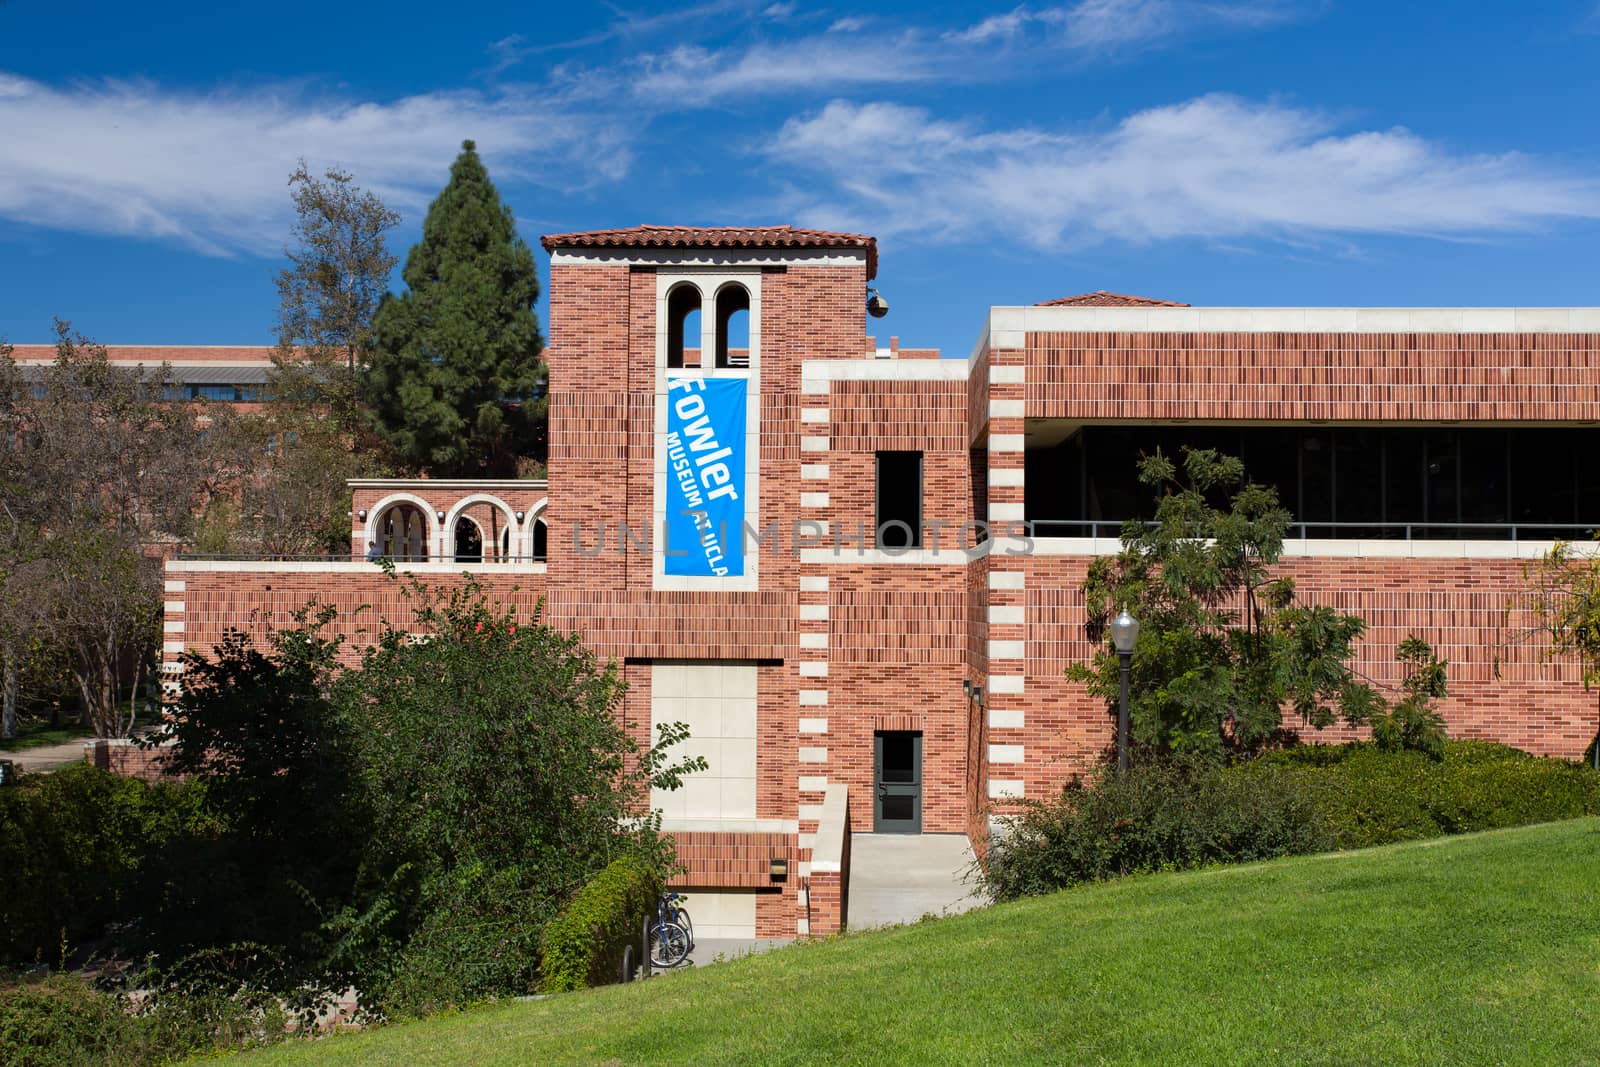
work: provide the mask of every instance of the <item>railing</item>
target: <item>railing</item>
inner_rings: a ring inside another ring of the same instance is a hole
[[[1424,522],[1402,523],[1360,522],[1297,522],[1290,525],[1288,538],[1298,540],[1325,537],[1332,539],[1439,540],[1571,540],[1592,540],[1598,527],[1594,524],[1528,522],[1524,523],[1440,523]],[[1037,537],[1118,537],[1128,520],[1028,520],[1031,535]],[[1340,530],[1365,532],[1359,534],[1319,533]],[[1153,522],[1145,521],[1144,526],[1155,526]],[[1441,531],[1455,531],[1449,534],[1434,533]]]
[[[172,559],[183,561],[301,562],[343,563],[370,562],[376,567],[379,561],[368,561],[363,553],[324,554],[288,554],[254,553],[244,554],[179,552]],[[438,563],[472,565],[484,565],[546,562],[548,557],[513,555],[466,558],[447,556],[432,558],[417,556],[383,556],[379,560],[387,560],[398,566],[419,563]]]

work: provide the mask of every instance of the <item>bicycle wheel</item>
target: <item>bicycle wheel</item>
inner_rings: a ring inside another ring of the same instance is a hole
[[[689,950],[693,950],[695,943],[694,932],[690,916],[686,909],[680,906],[676,908],[672,920],[682,926],[688,938]]]
[[[690,942],[683,927],[673,922],[658,922],[650,927],[648,952],[651,960],[656,967],[667,968],[674,967],[685,961],[690,951]]]

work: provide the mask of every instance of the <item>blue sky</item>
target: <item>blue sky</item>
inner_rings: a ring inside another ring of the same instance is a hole
[[[289,223],[288,175],[298,158],[346,167],[405,215],[393,243],[403,256],[463,137],[475,139],[530,244],[542,233],[649,223],[810,225],[875,233],[881,240],[880,288],[894,308],[874,331],[964,355],[987,309],[1101,288],[1211,305],[1600,304],[1600,8],[1595,0],[1512,5],[1294,0],[1081,0],[1020,6],[935,3],[821,7],[783,0],[716,0],[655,10],[576,0],[560,5],[122,4],[0,0],[0,338],[44,342],[57,315],[104,343],[267,344],[276,303],[272,281]]]

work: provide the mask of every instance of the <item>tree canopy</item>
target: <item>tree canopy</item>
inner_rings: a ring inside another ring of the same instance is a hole
[[[376,429],[406,466],[437,476],[507,476],[515,473],[517,457],[533,452],[544,415],[542,340],[534,308],[540,289],[532,251],[517,235],[514,216],[493,185],[472,141],[466,141],[451,169],[449,182],[427,211],[421,241],[411,249],[402,273],[407,290],[383,299],[374,319],[374,347],[362,390]]]
[[[1083,583],[1090,639],[1104,641],[1110,618],[1126,606],[1142,624],[1130,670],[1130,703],[1134,740],[1149,749],[1213,754],[1254,751],[1285,735],[1285,708],[1312,729],[1343,722],[1363,725],[1388,714],[1382,695],[1347,665],[1367,626],[1362,618],[1299,601],[1292,578],[1273,574],[1291,518],[1271,488],[1248,482],[1241,461],[1212,450],[1185,450],[1179,462],[1158,452],[1140,461],[1139,480],[1158,494],[1152,523],[1131,522],[1122,530],[1120,552],[1093,560]],[[1067,672],[1114,708],[1119,695],[1118,659],[1107,644],[1087,663],[1073,665]],[[1408,666],[1428,672],[1418,683],[1421,707],[1407,722],[1424,715],[1428,699],[1443,692],[1443,667],[1422,647],[1408,647]],[[1429,724],[1425,721],[1393,736],[1412,737]]]

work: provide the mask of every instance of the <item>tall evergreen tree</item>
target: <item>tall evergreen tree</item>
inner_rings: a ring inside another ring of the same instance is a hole
[[[408,291],[382,300],[374,321],[374,347],[362,389],[377,429],[405,464],[437,476],[507,476],[515,473],[517,457],[535,453],[544,418],[542,339],[533,307],[540,291],[532,251],[516,234],[513,213],[501,201],[470,139],[451,168],[449,183],[428,209],[421,241],[411,249],[402,273]]]

